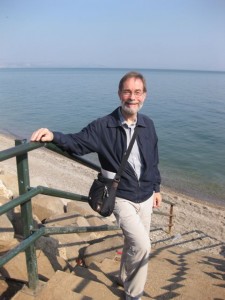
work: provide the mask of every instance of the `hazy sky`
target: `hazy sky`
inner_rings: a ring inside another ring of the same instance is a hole
[[[0,0],[0,67],[8,66],[75,67],[101,67],[124,68],[155,68],[213,70],[225,70],[225,0],[100,0]]]

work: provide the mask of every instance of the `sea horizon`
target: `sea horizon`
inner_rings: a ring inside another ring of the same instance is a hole
[[[225,143],[224,129],[225,125],[224,117],[225,109],[225,71],[219,71],[141,69],[134,69],[141,72],[146,77],[148,88],[148,96],[141,112],[153,119],[159,139],[160,169],[162,176],[162,185],[176,191],[201,200],[225,206],[225,165],[224,161]],[[120,105],[117,94],[119,80],[129,68],[64,68],[0,68],[0,104],[2,108],[0,114],[0,126],[1,132],[9,133],[18,137],[28,139],[33,131],[40,127],[47,127],[56,131],[62,131],[66,133],[79,131],[86,125],[93,120],[109,113]]]
[[[134,67],[119,67],[95,66],[89,66],[85,67],[79,66],[37,66],[33,65],[35,66],[0,66],[0,70],[4,70],[23,69],[27,70],[38,69],[83,69],[87,69],[116,70],[130,70],[128,71],[137,70],[142,70],[157,71],[186,72],[204,72],[221,73],[225,73],[225,70],[221,70],[199,69],[189,69],[183,68],[185,69],[169,68],[154,68]]]

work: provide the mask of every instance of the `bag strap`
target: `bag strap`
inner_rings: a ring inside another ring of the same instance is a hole
[[[117,173],[114,178],[114,183],[117,183],[117,186],[119,182],[126,163],[128,159],[130,154],[136,138],[137,136],[137,135],[139,128],[137,125],[134,130],[134,132],[132,138],[126,151],[123,156],[121,164]]]

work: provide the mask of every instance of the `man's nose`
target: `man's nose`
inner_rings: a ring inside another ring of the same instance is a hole
[[[136,96],[135,93],[136,92],[132,92],[130,95],[130,99],[133,100],[135,100],[136,97],[134,96]]]

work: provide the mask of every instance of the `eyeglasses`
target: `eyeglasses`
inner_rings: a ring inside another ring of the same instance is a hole
[[[130,96],[128,97],[132,96],[133,93],[134,95],[134,96],[138,97],[142,96],[144,92],[140,90],[136,90],[133,92],[130,90],[122,90],[122,94],[127,97]]]

